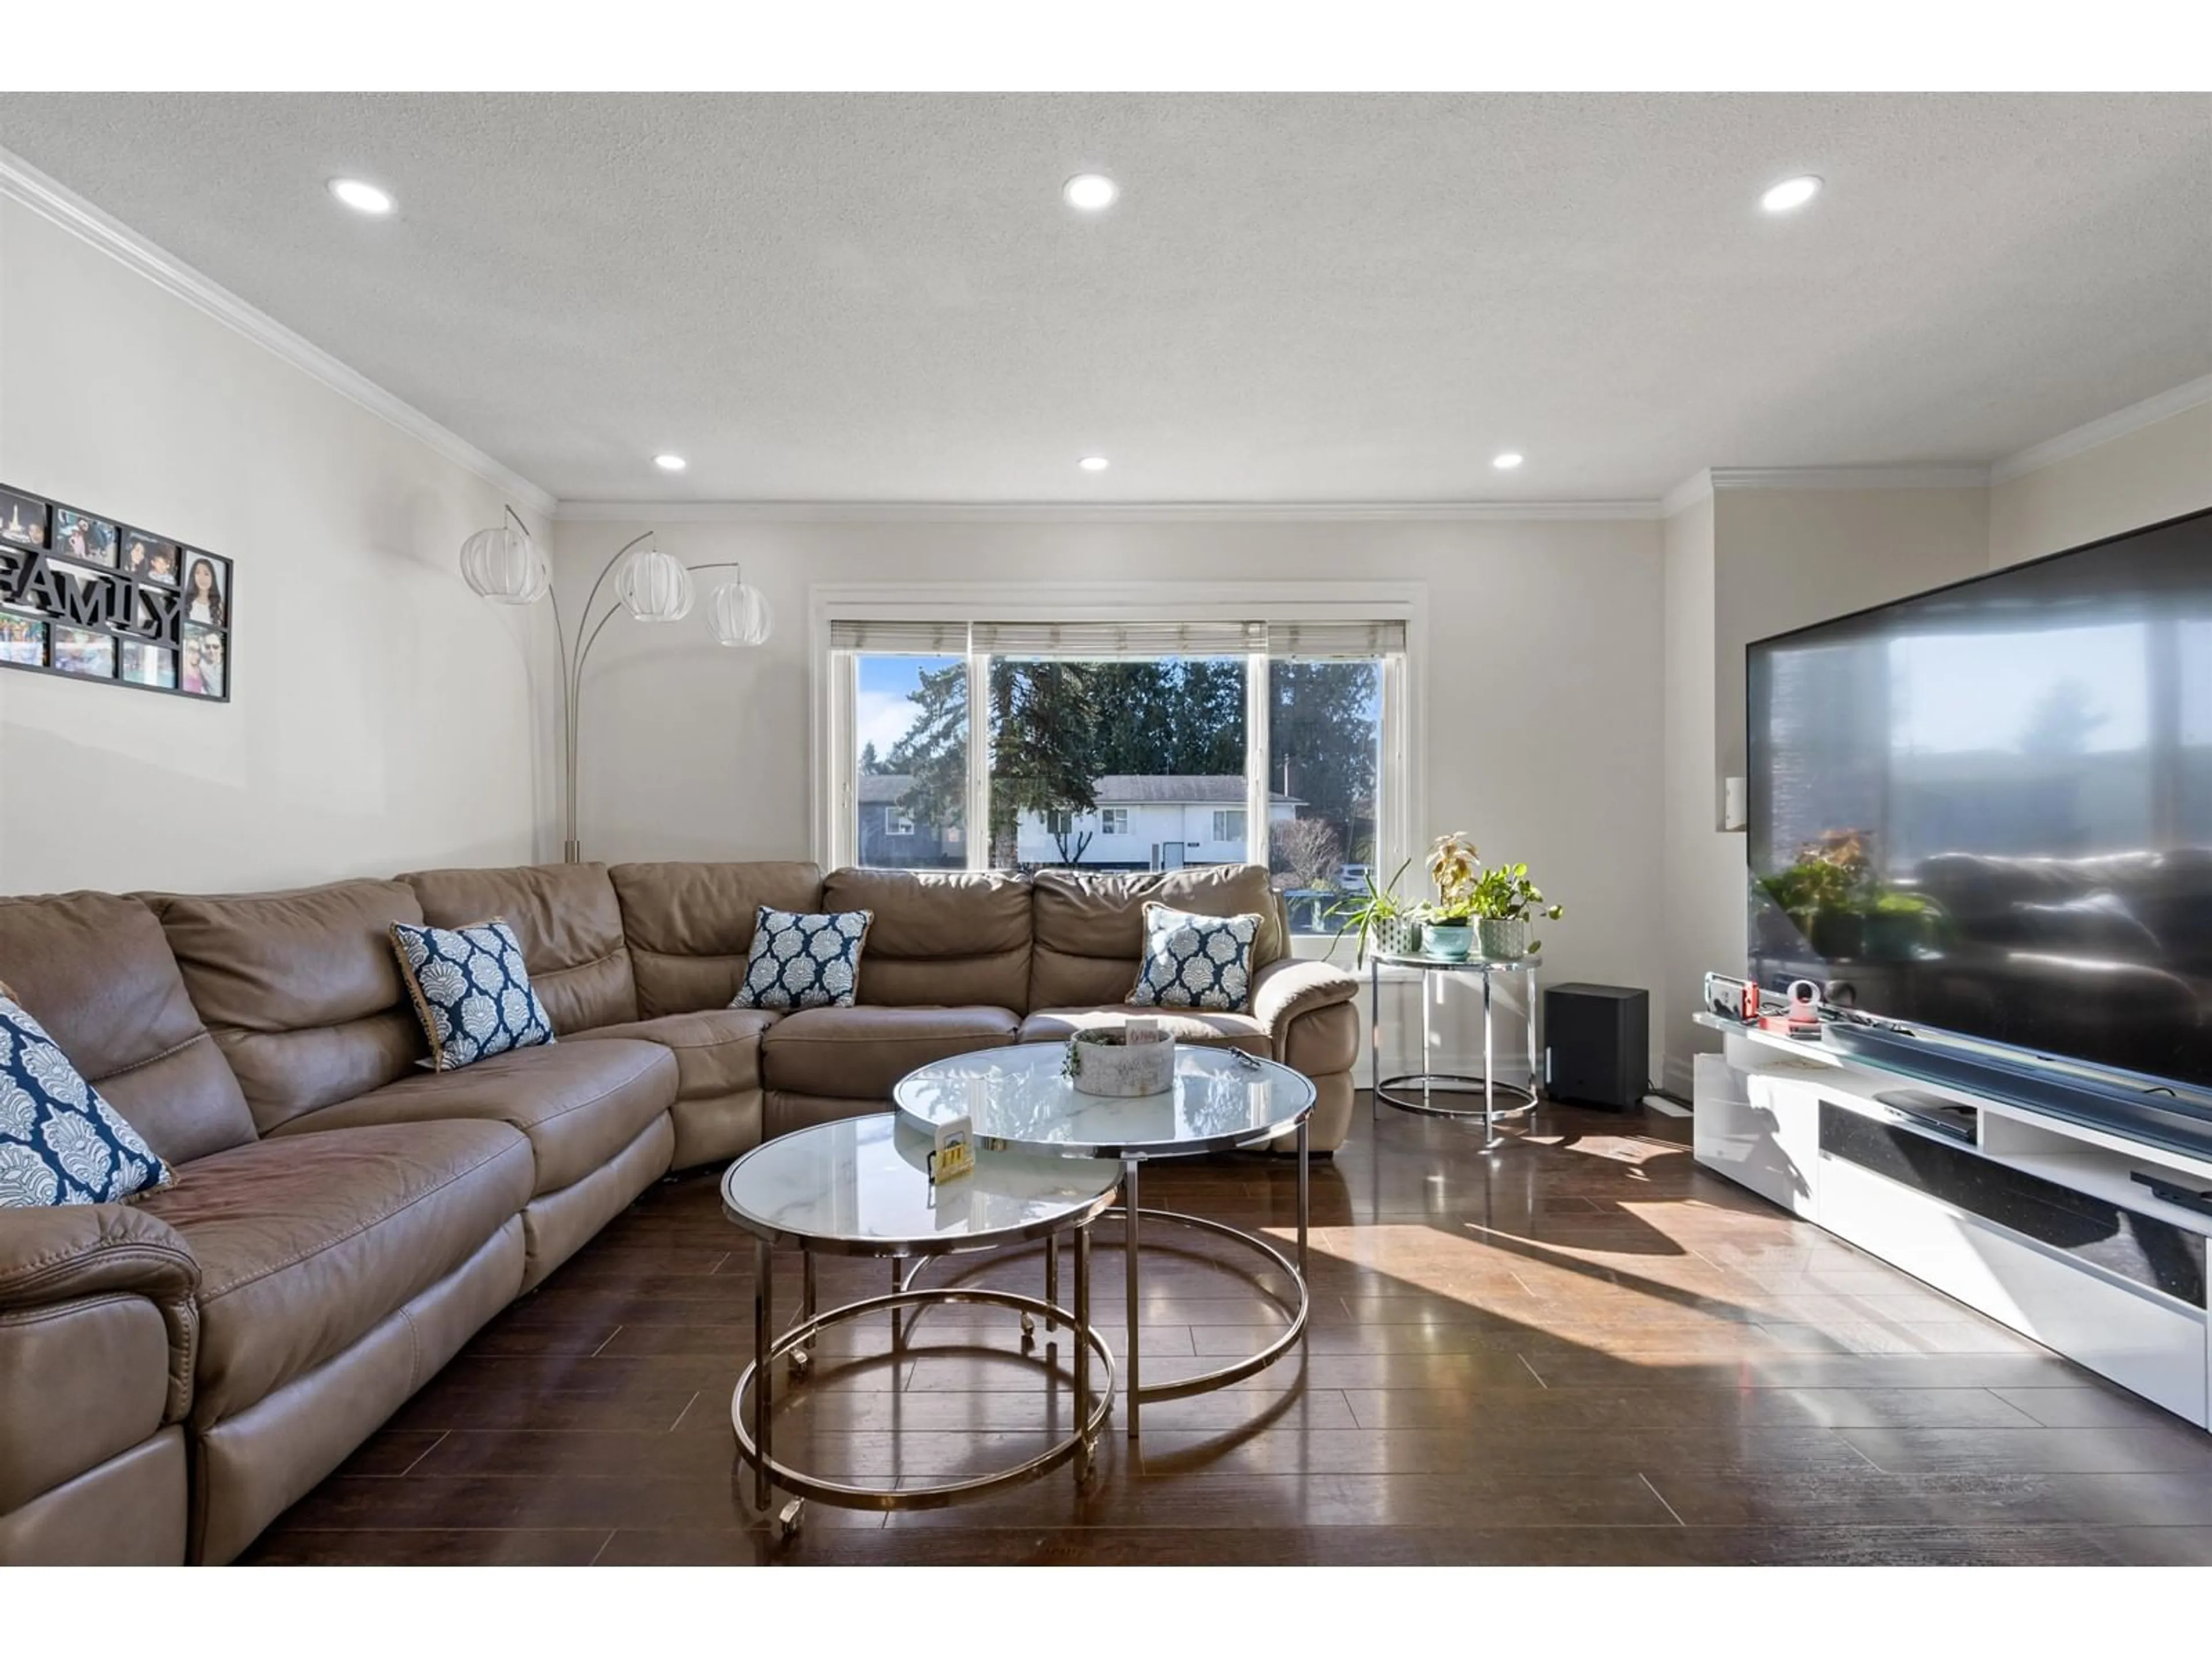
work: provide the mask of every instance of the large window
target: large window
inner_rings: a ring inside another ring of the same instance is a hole
[[[1149,870],[1253,861],[1269,866],[1298,933],[1334,932],[1328,910],[1372,867],[1406,850],[1403,764],[1392,765],[1393,723],[1403,724],[1404,622],[881,622],[830,619],[832,782],[830,859],[888,867]]]

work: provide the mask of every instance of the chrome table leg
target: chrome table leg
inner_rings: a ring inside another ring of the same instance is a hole
[[[1128,1380],[1126,1395],[1128,1411],[1127,1435],[1133,1441],[1139,1434],[1140,1344],[1138,1327],[1140,1316],[1139,1219],[1139,1161],[1131,1158],[1123,1164],[1123,1205],[1125,1212],[1125,1279],[1127,1300],[1126,1320]]]
[[[1297,1195],[1297,1260],[1299,1274],[1303,1279],[1307,1273],[1310,1205],[1310,1129],[1308,1118],[1301,1118],[1297,1133],[1298,1167]]]
[[[1485,1149],[1498,1144],[1494,1098],[1494,1037],[1492,978],[1486,967],[1480,974],[1483,1007],[1484,1102]]]
[[[1076,1480],[1079,1490],[1087,1486],[1092,1479],[1097,1442],[1085,1428],[1091,1414],[1091,1344],[1087,1334],[1090,1322],[1090,1223],[1085,1223],[1075,1229],[1073,1310],[1075,1326],[1074,1357],[1075,1374],[1075,1424],[1084,1440],[1075,1456]]]
[[[772,1249],[765,1238],[755,1241],[755,1359],[757,1384],[754,1437],[760,1454],[756,1464],[756,1506],[765,1512],[771,1499],[769,1460],[771,1455],[770,1420],[772,1397],[772,1368],[769,1355],[772,1337]]]

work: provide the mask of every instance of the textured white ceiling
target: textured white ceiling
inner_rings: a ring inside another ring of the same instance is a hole
[[[2212,369],[2212,97],[2178,95],[264,95],[10,94],[0,105],[3,145],[565,500],[1258,501],[1648,499],[1701,467],[1984,462]],[[353,216],[324,193],[336,173],[386,184],[401,205],[386,222]],[[1121,203],[1096,218],[1065,208],[1060,181],[1093,167],[1122,181]],[[1755,206],[1768,183],[1809,170],[1829,184],[1810,209],[1777,219]],[[672,448],[692,463],[675,478],[649,463]],[[1529,458],[1510,477],[1488,464],[1507,447]]]

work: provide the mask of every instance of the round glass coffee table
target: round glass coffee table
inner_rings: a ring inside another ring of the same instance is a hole
[[[1431,1116],[1482,1120],[1486,1152],[1502,1144],[1496,1126],[1500,1116],[1516,1116],[1532,1111],[1540,1100],[1540,1062],[1536,1046],[1537,971],[1542,960],[1534,954],[1510,959],[1447,958],[1423,955],[1370,952],[1370,1091],[1373,1111],[1384,1105]],[[1384,1078],[1381,1073],[1382,1046],[1381,971],[1385,965],[1420,970],[1421,1063],[1427,1066],[1432,1041],[1430,974],[1477,975],[1480,984],[1483,1041],[1481,1076],[1424,1071]],[[1493,978],[1523,975],[1529,1068],[1525,1086],[1497,1079],[1494,1056]],[[1480,1106],[1461,1103],[1480,1094]],[[1505,1106],[1497,1103],[1499,1094],[1508,1097]]]
[[[765,1143],[729,1166],[720,1184],[726,1216],[755,1237],[754,1359],[735,1384],[730,1410],[739,1451],[755,1466],[757,1506],[768,1510],[773,1485],[799,1495],[779,1515],[786,1535],[797,1527],[804,1498],[862,1509],[928,1508],[1030,1480],[1074,1458],[1079,1483],[1088,1480],[1099,1431],[1110,1413],[1114,1392],[1114,1358],[1089,1321],[1090,1224],[1113,1203],[1119,1171],[1109,1161],[980,1149],[972,1172],[935,1183],[928,1174],[935,1135],[884,1113],[809,1127]],[[779,1462],[772,1452],[775,1362],[787,1358],[795,1378],[805,1375],[809,1343],[828,1327],[888,1310],[897,1342],[900,1312],[945,1303],[988,1304],[1018,1311],[1025,1337],[1039,1316],[1073,1334],[1074,1425],[1067,1436],[1014,1468],[921,1487],[873,1488],[812,1476]],[[1075,1244],[1074,1307],[1057,1307],[1055,1286],[1044,1300],[990,1288],[913,1289],[902,1281],[889,1293],[817,1311],[815,1258],[823,1254],[891,1259],[896,1263],[1058,1237],[1072,1231]],[[774,1331],[773,1249],[794,1245],[805,1254],[800,1317],[780,1335]],[[1094,1352],[1103,1374],[1094,1400],[1090,1368]],[[756,1396],[748,1425],[748,1391]]]
[[[1288,1066],[1238,1051],[1178,1043],[1173,1089],[1150,1096],[1119,1099],[1079,1093],[1064,1073],[1066,1043],[1041,1042],[972,1053],[927,1064],[902,1079],[893,1092],[901,1115],[924,1130],[966,1116],[981,1147],[1048,1156],[1117,1160],[1121,1166],[1121,1205],[1105,1212],[1124,1220],[1127,1297],[1127,1432],[1138,1437],[1141,1404],[1179,1398],[1234,1383],[1271,1364],[1297,1343],[1306,1329],[1311,1304],[1306,1281],[1310,1183],[1309,1121],[1316,1096],[1311,1082]],[[1140,1218],[1199,1229],[1244,1244],[1288,1275],[1297,1293],[1286,1329],[1257,1352],[1229,1364],[1169,1383],[1143,1385],[1139,1321],[1141,1296]],[[1140,1170],[1147,1161],[1261,1146],[1294,1132],[1297,1155],[1297,1231],[1295,1263],[1267,1240],[1218,1220],[1140,1206]],[[1046,1237],[1047,1299],[1055,1296],[1057,1245]]]

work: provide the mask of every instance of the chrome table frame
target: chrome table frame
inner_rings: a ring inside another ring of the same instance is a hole
[[[1103,1212],[1103,1218],[1122,1220],[1126,1279],[1126,1389],[1128,1438],[1139,1438],[1142,1404],[1175,1400],[1231,1385],[1274,1364],[1304,1337],[1312,1306],[1306,1275],[1309,1242],[1310,1178],[1310,1122],[1316,1096],[1310,1080],[1280,1062],[1261,1060],[1241,1050],[1224,1049],[1243,1068],[1257,1073],[1271,1068],[1284,1073],[1304,1091],[1304,1101],[1292,1117],[1255,1134],[1244,1129],[1184,1140],[1128,1144],[1029,1140],[975,1133],[985,1147],[1068,1157],[1113,1159],[1122,1164],[1121,1203]],[[1170,1383],[1142,1384],[1140,1224],[1143,1219],[1195,1228],[1245,1245],[1285,1273],[1297,1288],[1297,1305],[1284,1332],[1255,1352],[1231,1363]],[[1141,1168],[1146,1162],[1265,1146],[1294,1128],[1298,1166],[1296,1263],[1270,1242],[1228,1223],[1140,1205]],[[1046,1239],[1048,1300],[1052,1299],[1057,1275],[1056,1241]],[[927,1119],[898,1108],[915,1125],[927,1127]],[[902,1291],[913,1280],[911,1272],[898,1285]]]
[[[827,1237],[770,1227],[725,1202],[725,1216],[755,1237],[754,1360],[738,1376],[731,1398],[731,1424],[741,1455],[755,1467],[755,1507],[769,1511],[775,1487],[841,1507],[885,1511],[929,1509],[1026,1482],[1073,1459],[1079,1486],[1088,1485],[1095,1470],[1099,1433],[1111,1413],[1116,1383],[1114,1355],[1090,1320],[1091,1224],[1113,1211],[1114,1188],[1061,1215],[949,1247],[931,1240]],[[1074,1335],[1074,1425],[1065,1437],[1012,1468],[926,1486],[885,1489],[837,1481],[796,1469],[774,1456],[775,1361],[788,1357],[794,1384],[811,1369],[807,1344],[830,1327],[878,1312],[890,1312],[895,1354],[906,1349],[900,1312],[941,1304],[976,1304],[1005,1307],[1020,1313],[1025,1350],[1037,1316],[1054,1329],[1064,1323]],[[988,1288],[910,1289],[911,1275],[928,1259],[1030,1243],[1043,1238],[1049,1259],[1047,1297],[1042,1299]],[[892,1261],[893,1291],[822,1311],[817,1309],[816,1257],[821,1254],[888,1259]],[[777,1245],[796,1246],[804,1257],[800,1314],[781,1334],[775,1334],[773,1267]],[[1057,1242],[1069,1230],[1076,1235],[1073,1307],[1057,1306]],[[798,1528],[801,1503],[793,1502],[778,1516],[786,1538]],[[1094,1354],[1103,1374],[1094,1399],[1090,1370]],[[748,1391],[754,1395],[750,1425],[745,1407]]]
[[[1378,1119],[1382,1105],[1435,1117],[1483,1121],[1486,1151],[1503,1144],[1497,1129],[1498,1117],[1525,1115],[1539,1104],[1541,1079],[1536,1024],[1537,972],[1542,959],[1534,955],[1511,959],[1452,959],[1414,954],[1370,953],[1370,1112]],[[1483,1069],[1481,1076],[1423,1070],[1385,1078],[1382,1075],[1381,970],[1384,965],[1415,968],[1422,972],[1418,982],[1421,1007],[1421,1061],[1427,1065],[1432,1036],[1429,975],[1432,973],[1474,973],[1480,976],[1483,1016]],[[1492,977],[1500,974],[1525,974],[1528,1071],[1526,1086],[1496,1079]],[[1484,1102],[1480,1109],[1438,1104],[1437,1094],[1470,1094],[1479,1087]],[[1500,1109],[1496,1097],[1502,1091],[1513,1102]],[[1418,1089],[1418,1097],[1402,1091]]]

